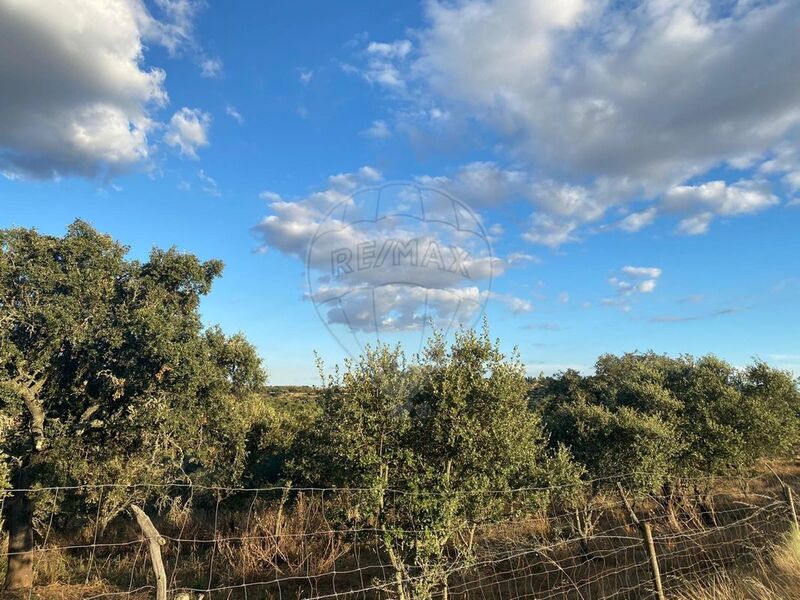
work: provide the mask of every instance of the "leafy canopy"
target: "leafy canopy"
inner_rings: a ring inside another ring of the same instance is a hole
[[[217,328],[203,330],[198,305],[222,270],[220,261],[201,261],[191,254],[154,249],[146,262],[126,259],[127,248],[82,221],[75,221],[61,238],[26,229],[0,230],[0,416],[13,425],[0,440],[10,470],[23,486],[108,481],[139,483],[190,476],[222,483],[236,478],[244,464],[245,436],[255,408],[253,397],[265,384],[265,374],[254,348],[241,335],[227,336]]]

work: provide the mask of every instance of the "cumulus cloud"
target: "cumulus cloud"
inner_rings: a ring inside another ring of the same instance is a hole
[[[490,282],[514,264],[535,260],[533,256],[520,254],[503,259],[492,256],[490,243],[477,216],[463,204],[442,193],[412,184],[391,184],[374,187],[383,178],[379,170],[366,166],[358,170],[329,177],[326,187],[303,198],[288,200],[272,192],[264,192],[259,196],[268,202],[269,213],[253,230],[262,242],[262,251],[273,249],[305,261],[309,285],[308,296],[330,325],[345,325],[355,331],[403,331],[422,327],[427,320],[455,319],[459,323],[470,324],[491,297],[515,313],[527,312],[533,308],[529,301],[506,294],[491,294]]]
[[[138,2],[16,2],[0,0],[0,81],[0,169],[7,172],[42,177],[70,174],[94,175],[103,170],[119,171],[146,159],[150,153],[147,137],[153,126],[148,109],[167,103],[163,70],[143,68],[141,64],[144,9]]]
[[[730,216],[750,214],[778,204],[778,199],[765,184],[751,181],[742,181],[729,185],[723,181],[710,181],[697,185],[680,185],[669,188],[664,195],[661,204],[667,210],[675,212],[686,212],[696,210],[708,210],[717,215]]]
[[[181,155],[194,159],[198,158],[197,152],[199,148],[209,145],[208,133],[211,123],[211,115],[199,109],[192,109],[184,107],[175,113],[170,120],[164,138],[166,143],[179,151]]]
[[[440,96],[470,103],[481,117],[500,127],[523,128],[527,134],[519,140],[520,148],[541,160],[551,159],[579,172],[640,178],[644,183],[657,184],[745,154],[764,152],[800,121],[800,92],[791,73],[800,58],[800,49],[795,42],[800,32],[800,6],[788,0],[764,3],[738,2],[736,11],[713,10],[706,2],[643,0],[636,10],[621,11],[616,4],[573,0],[557,3],[523,0],[470,0],[456,4],[433,2],[428,7],[428,25],[423,31],[414,75],[423,77]]]
[[[681,220],[678,226],[678,232],[688,235],[706,234],[715,216],[733,216],[756,213],[780,202],[765,184],[751,181],[740,181],[731,185],[719,180],[692,186],[686,185],[670,187],[662,197],[661,203],[662,209],[675,213],[693,213]]]
[[[506,151],[528,172],[547,182],[539,192],[539,212],[527,237],[531,242],[558,245],[581,238],[580,231],[601,218],[609,207],[647,199],[656,204],[625,217],[616,228],[629,232],[639,231],[672,210],[680,194],[688,181],[702,180],[714,167],[753,168],[780,175],[788,188],[800,188],[800,169],[794,146],[786,139],[800,124],[800,90],[794,74],[800,58],[800,4],[790,0],[765,1],[735,0],[722,7],[708,1],[641,0],[634,4],[570,0],[555,3],[544,0],[467,0],[448,2],[434,0],[426,4],[425,24],[412,36],[416,43],[395,53],[391,44],[374,53],[391,72],[391,87],[407,89],[409,101],[423,104],[415,113],[424,115],[426,105],[434,104],[460,120],[476,120],[494,130]],[[689,195],[694,206],[675,213],[684,221],[678,228],[686,232],[707,230],[716,215],[750,214],[774,205],[775,199],[757,183],[724,183],[723,199],[707,200],[720,190],[696,189]]]
[[[149,137],[158,126],[152,112],[168,103],[164,70],[144,66],[144,43],[161,44],[173,53],[192,42],[192,25],[199,3],[186,0],[159,0],[153,5],[158,17],[153,16],[141,0],[137,0],[24,2],[13,0],[0,0],[0,124],[0,171],[9,176],[52,177],[63,175],[93,176],[118,173],[148,162],[153,152]]]

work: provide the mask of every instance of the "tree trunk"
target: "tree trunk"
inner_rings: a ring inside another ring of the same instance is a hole
[[[13,478],[13,485],[16,490],[3,506],[9,535],[7,572],[4,584],[5,589],[33,588],[34,535],[33,524],[34,508],[27,490],[31,488],[35,473],[41,464],[41,454],[45,446],[44,428],[45,414],[39,395],[47,378],[26,377],[18,380],[19,392],[29,413],[30,421],[29,425],[32,445],[31,453],[24,458]]]
[[[33,525],[33,506],[25,491],[16,491],[5,503],[5,518],[9,535],[8,544],[8,558],[7,571],[4,585],[5,589],[12,589],[31,588],[33,584],[33,548],[34,544]]]

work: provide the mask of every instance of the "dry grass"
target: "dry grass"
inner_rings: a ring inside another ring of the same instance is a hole
[[[676,594],[676,600],[800,600],[800,531],[795,529],[787,535],[785,540],[778,544],[765,556],[760,557],[747,570],[717,575],[707,581],[693,584]]]
[[[372,587],[377,580],[390,581],[393,575],[376,533],[368,528],[357,533],[342,530],[342,520],[331,518],[332,498],[314,494],[283,495],[276,491],[270,496],[231,497],[216,505],[194,506],[185,498],[162,505],[153,522],[168,540],[163,549],[170,589],[216,590],[205,598],[306,598],[334,593],[355,598],[390,597]],[[582,540],[574,513],[563,509],[479,527],[474,533],[474,552],[468,564],[451,564],[449,599],[501,599],[535,597],[541,600],[637,599],[650,596],[651,573],[637,528],[631,524],[619,498],[611,494],[597,499],[591,515],[593,530]],[[731,479],[716,483],[711,514],[702,514],[690,497],[669,512],[654,500],[637,503],[636,512],[651,521],[667,596],[681,600],[800,600],[800,533],[789,533],[788,514],[775,476],[769,475],[744,485]],[[46,550],[37,557],[37,585],[32,597],[69,599],[119,593],[132,600],[151,596],[153,579],[146,550],[131,519],[120,518],[101,535],[97,549],[62,549],[91,538],[91,534],[52,532]],[[774,466],[781,478],[793,484],[800,482],[798,463]],[[370,590],[346,595],[347,590]]]

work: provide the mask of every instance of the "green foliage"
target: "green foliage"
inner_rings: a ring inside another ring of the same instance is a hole
[[[285,472],[286,462],[291,459],[293,449],[299,441],[309,435],[321,412],[317,399],[317,393],[314,388],[299,386],[274,386],[262,395],[260,404],[261,416],[256,420],[248,440],[248,464],[245,470],[246,482],[248,486],[260,486],[278,483]]]
[[[626,476],[637,489],[653,491],[676,476],[734,473],[752,468],[759,459],[788,453],[798,441],[800,400],[797,384],[788,373],[772,369],[761,362],[740,371],[714,356],[673,358],[647,353],[603,356],[597,362],[594,375],[584,377],[573,371],[532,381],[530,395],[531,406],[542,415],[552,437],[550,442],[567,444],[579,462],[585,465],[592,477]]]
[[[453,534],[512,510],[540,506],[547,498],[533,490],[512,494],[515,488],[542,486],[578,481],[580,471],[563,450],[555,453],[547,450],[547,439],[538,416],[527,409],[525,371],[518,358],[507,359],[485,331],[480,335],[472,331],[460,332],[450,348],[439,334],[434,336],[421,356],[408,364],[399,348],[379,347],[346,364],[343,373],[325,377],[320,401],[322,413],[309,437],[297,448],[296,468],[302,478],[310,484],[362,489],[364,493],[348,496],[357,509],[350,517],[373,521],[384,531],[384,545],[402,580],[412,578],[414,589],[400,589],[397,594],[427,598],[435,589],[446,585],[445,547],[467,556],[470,548],[458,545]]]
[[[253,347],[241,335],[227,336],[218,329],[203,331],[198,309],[201,296],[207,293],[223,268],[219,261],[201,262],[194,256],[174,250],[153,250],[147,262],[126,260],[127,248],[77,220],[63,237],[44,236],[31,229],[0,230],[0,415],[14,425],[0,440],[16,483],[23,486],[74,485],[86,482],[161,483],[181,477],[221,484],[235,482],[245,465],[245,442],[266,377]],[[123,499],[105,498],[107,509],[122,505]]]

